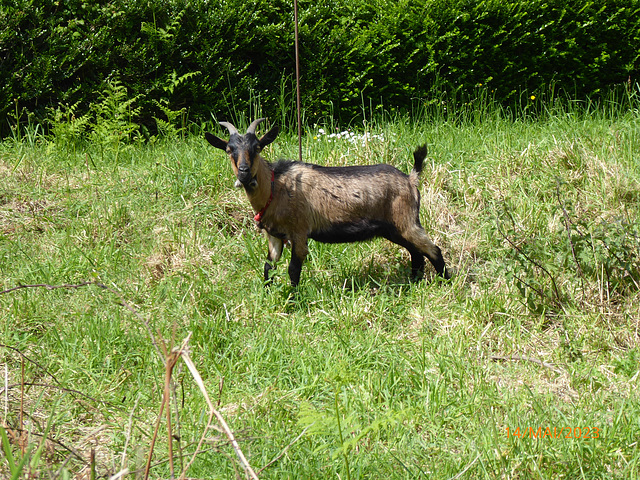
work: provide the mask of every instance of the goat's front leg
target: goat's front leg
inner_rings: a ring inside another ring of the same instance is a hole
[[[292,286],[296,287],[299,282],[301,273],[302,265],[308,253],[307,238],[304,237],[291,240],[291,260],[288,268],[288,272]]]
[[[283,249],[283,241],[278,238],[267,234],[268,240],[268,254],[267,261],[264,266],[264,280],[266,285],[269,281],[269,271],[275,268],[275,263],[280,259]]]

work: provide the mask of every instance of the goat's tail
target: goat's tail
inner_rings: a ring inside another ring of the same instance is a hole
[[[414,158],[414,165],[410,175],[411,180],[414,186],[418,187],[418,178],[423,168],[423,163],[427,155],[428,149],[426,143],[416,148],[413,154]]]

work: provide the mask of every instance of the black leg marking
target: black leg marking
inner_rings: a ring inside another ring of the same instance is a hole
[[[303,261],[296,255],[292,252],[291,260],[288,268],[288,272],[292,286],[295,287],[299,284],[301,273],[302,265]]]
[[[411,256],[411,275],[414,280],[418,280],[423,279],[425,262],[423,254],[417,250],[409,249]]]
[[[436,271],[439,275],[446,279],[451,279],[449,272],[446,267],[440,248],[436,246],[437,254],[433,259],[431,256],[428,256],[429,259]]]
[[[271,282],[269,275],[270,270],[275,269],[269,262],[265,262],[264,267],[264,278],[265,286],[270,284]]]

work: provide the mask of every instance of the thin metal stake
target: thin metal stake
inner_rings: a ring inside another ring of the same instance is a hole
[[[299,49],[298,15],[298,4],[297,0],[294,0],[294,11],[295,33],[295,51],[296,73],[296,83],[297,105],[298,140],[299,146],[299,160],[302,161],[302,135],[301,112],[300,76]]]

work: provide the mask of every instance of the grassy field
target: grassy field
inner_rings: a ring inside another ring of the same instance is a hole
[[[298,289],[288,286],[286,250],[269,289],[261,284],[266,242],[256,228],[243,191],[234,189],[231,169],[222,153],[208,146],[201,133],[130,144],[113,135],[102,142],[78,142],[58,128],[58,138],[43,138],[35,127],[0,144],[0,363],[4,381],[0,396],[3,449],[0,476],[8,478],[142,478],[153,439],[150,478],[170,478],[171,463],[165,413],[155,436],[165,382],[164,352],[189,337],[188,352],[215,409],[224,417],[258,478],[416,479],[509,478],[640,478],[640,114],[637,108],[606,114],[599,109],[558,108],[535,119],[508,120],[498,113],[483,109],[455,121],[439,115],[412,122],[401,118],[374,121],[348,135],[333,125],[307,126],[304,141],[305,161],[335,165],[388,162],[408,173],[413,149],[425,141],[431,147],[422,178],[422,223],[457,273],[451,282],[440,281],[430,267],[423,282],[410,283],[408,253],[384,240],[348,245],[311,244]],[[171,388],[172,448],[176,477],[193,457],[186,477],[208,479],[246,478],[232,446],[218,427],[206,429],[210,408],[186,363],[178,359]],[[270,159],[297,157],[297,139],[286,131],[263,154]]]

